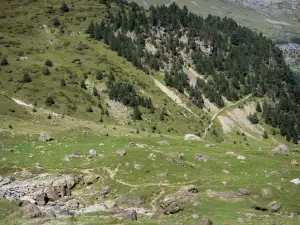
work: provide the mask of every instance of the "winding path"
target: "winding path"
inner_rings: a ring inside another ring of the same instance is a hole
[[[242,99],[238,101],[223,108],[213,115],[208,126],[205,130],[205,132],[203,136],[203,140],[206,137],[207,133],[207,132],[211,127],[213,124],[214,119],[220,114],[224,111],[227,110],[227,109],[237,105],[238,104],[242,102],[247,100],[248,99],[252,96],[252,93],[248,95]]]

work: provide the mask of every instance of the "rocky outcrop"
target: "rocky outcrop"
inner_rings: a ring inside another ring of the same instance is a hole
[[[88,185],[91,184],[93,184],[99,177],[100,176],[93,173],[89,173],[91,174],[86,174],[88,175],[83,176],[83,182]]]
[[[119,149],[121,150],[117,150],[116,154],[119,156],[125,156],[126,154],[126,153],[125,149]]]
[[[40,134],[40,136],[38,138],[39,141],[52,141],[56,139],[50,136],[51,135],[44,134]]]
[[[281,209],[282,205],[282,204],[275,201],[274,201],[270,203],[269,206],[270,211],[275,212],[277,212]]]
[[[193,134],[187,134],[184,136],[184,140],[187,141],[198,141],[202,139],[200,137]]]
[[[270,154],[272,156],[276,155],[277,154],[285,155],[288,156],[289,154],[289,149],[287,145],[281,144],[283,145],[280,145],[272,150]]]
[[[195,199],[196,195],[194,194],[198,192],[198,188],[192,185],[188,185],[190,186],[184,186],[174,193],[166,196],[162,201],[161,207],[164,209],[164,213],[167,214],[173,214],[178,212],[184,209],[184,206],[187,204],[192,204],[192,203]]]
[[[35,204],[30,203],[26,205],[19,210],[24,214],[24,218],[35,218],[41,216],[42,214],[40,210]]]

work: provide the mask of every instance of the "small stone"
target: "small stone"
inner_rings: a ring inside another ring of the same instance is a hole
[[[93,149],[91,149],[90,151],[89,149],[89,154],[91,157],[95,157],[97,155],[97,151]]]
[[[246,158],[246,157],[242,155],[238,155],[237,158],[237,159],[241,160],[245,160]]]
[[[200,215],[196,214],[192,214],[191,218],[192,217],[194,219],[199,219],[200,217]]]
[[[279,211],[282,206],[282,204],[280,203],[276,203],[278,202],[274,201],[269,204],[269,209],[273,212],[275,212]]]
[[[126,154],[126,153],[125,149],[119,149],[121,150],[117,150],[116,154],[119,156],[125,156]]]

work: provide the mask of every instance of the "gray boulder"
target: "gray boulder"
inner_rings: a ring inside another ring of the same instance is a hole
[[[93,149],[89,150],[89,153],[90,157],[96,157],[97,155],[97,151]]]
[[[184,136],[184,140],[187,141],[198,141],[202,139],[200,137],[193,134],[187,134]]]
[[[117,150],[116,154],[119,156],[125,156],[126,154],[126,153],[125,149],[119,149],[121,150]]]
[[[193,185],[188,185],[190,186],[185,186],[180,188],[179,190],[172,194],[165,196],[165,197],[162,201],[161,207],[164,209],[164,213],[167,214],[173,214],[178,212],[184,209],[184,205],[188,204],[192,204],[192,203],[196,196],[195,193],[199,192],[198,191],[197,187],[196,187]]]
[[[282,144],[272,150],[271,152],[271,156],[275,156],[273,155],[279,154],[288,156],[289,154],[289,149],[287,145]]]
[[[48,186],[44,188],[44,192],[45,192],[47,198],[51,201],[55,201],[59,199],[59,196],[55,190],[55,188],[51,186]]]
[[[269,208],[272,212],[276,212],[280,210],[282,206],[282,204],[275,201],[274,201],[269,204]]]
[[[40,136],[38,138],[39,141],[52,141],[56,139],[50,136],[51,135],[44,134],[40,134]]]
[[[83,178],[83,182],[88,185],[91,184],[93,184],[99,177],[100,176],[93,173],[91,173],[89,174],[84,176]]]
[[[32,203],[28,204],[21,208],[20,211],[24,214],[24,218],[35,218],[41,216],[42,214],[38,207],[34,204],[30,204]]]

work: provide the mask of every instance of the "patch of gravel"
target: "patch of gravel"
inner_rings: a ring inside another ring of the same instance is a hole
[[[131,116],[132,112],[133,114],[133,109],[130,109],[132,108],[126,106],[119,102],[107,99],[106,101],[110,107],[109,108],[109,112],[121,125],[127,124],[132,121]]]

